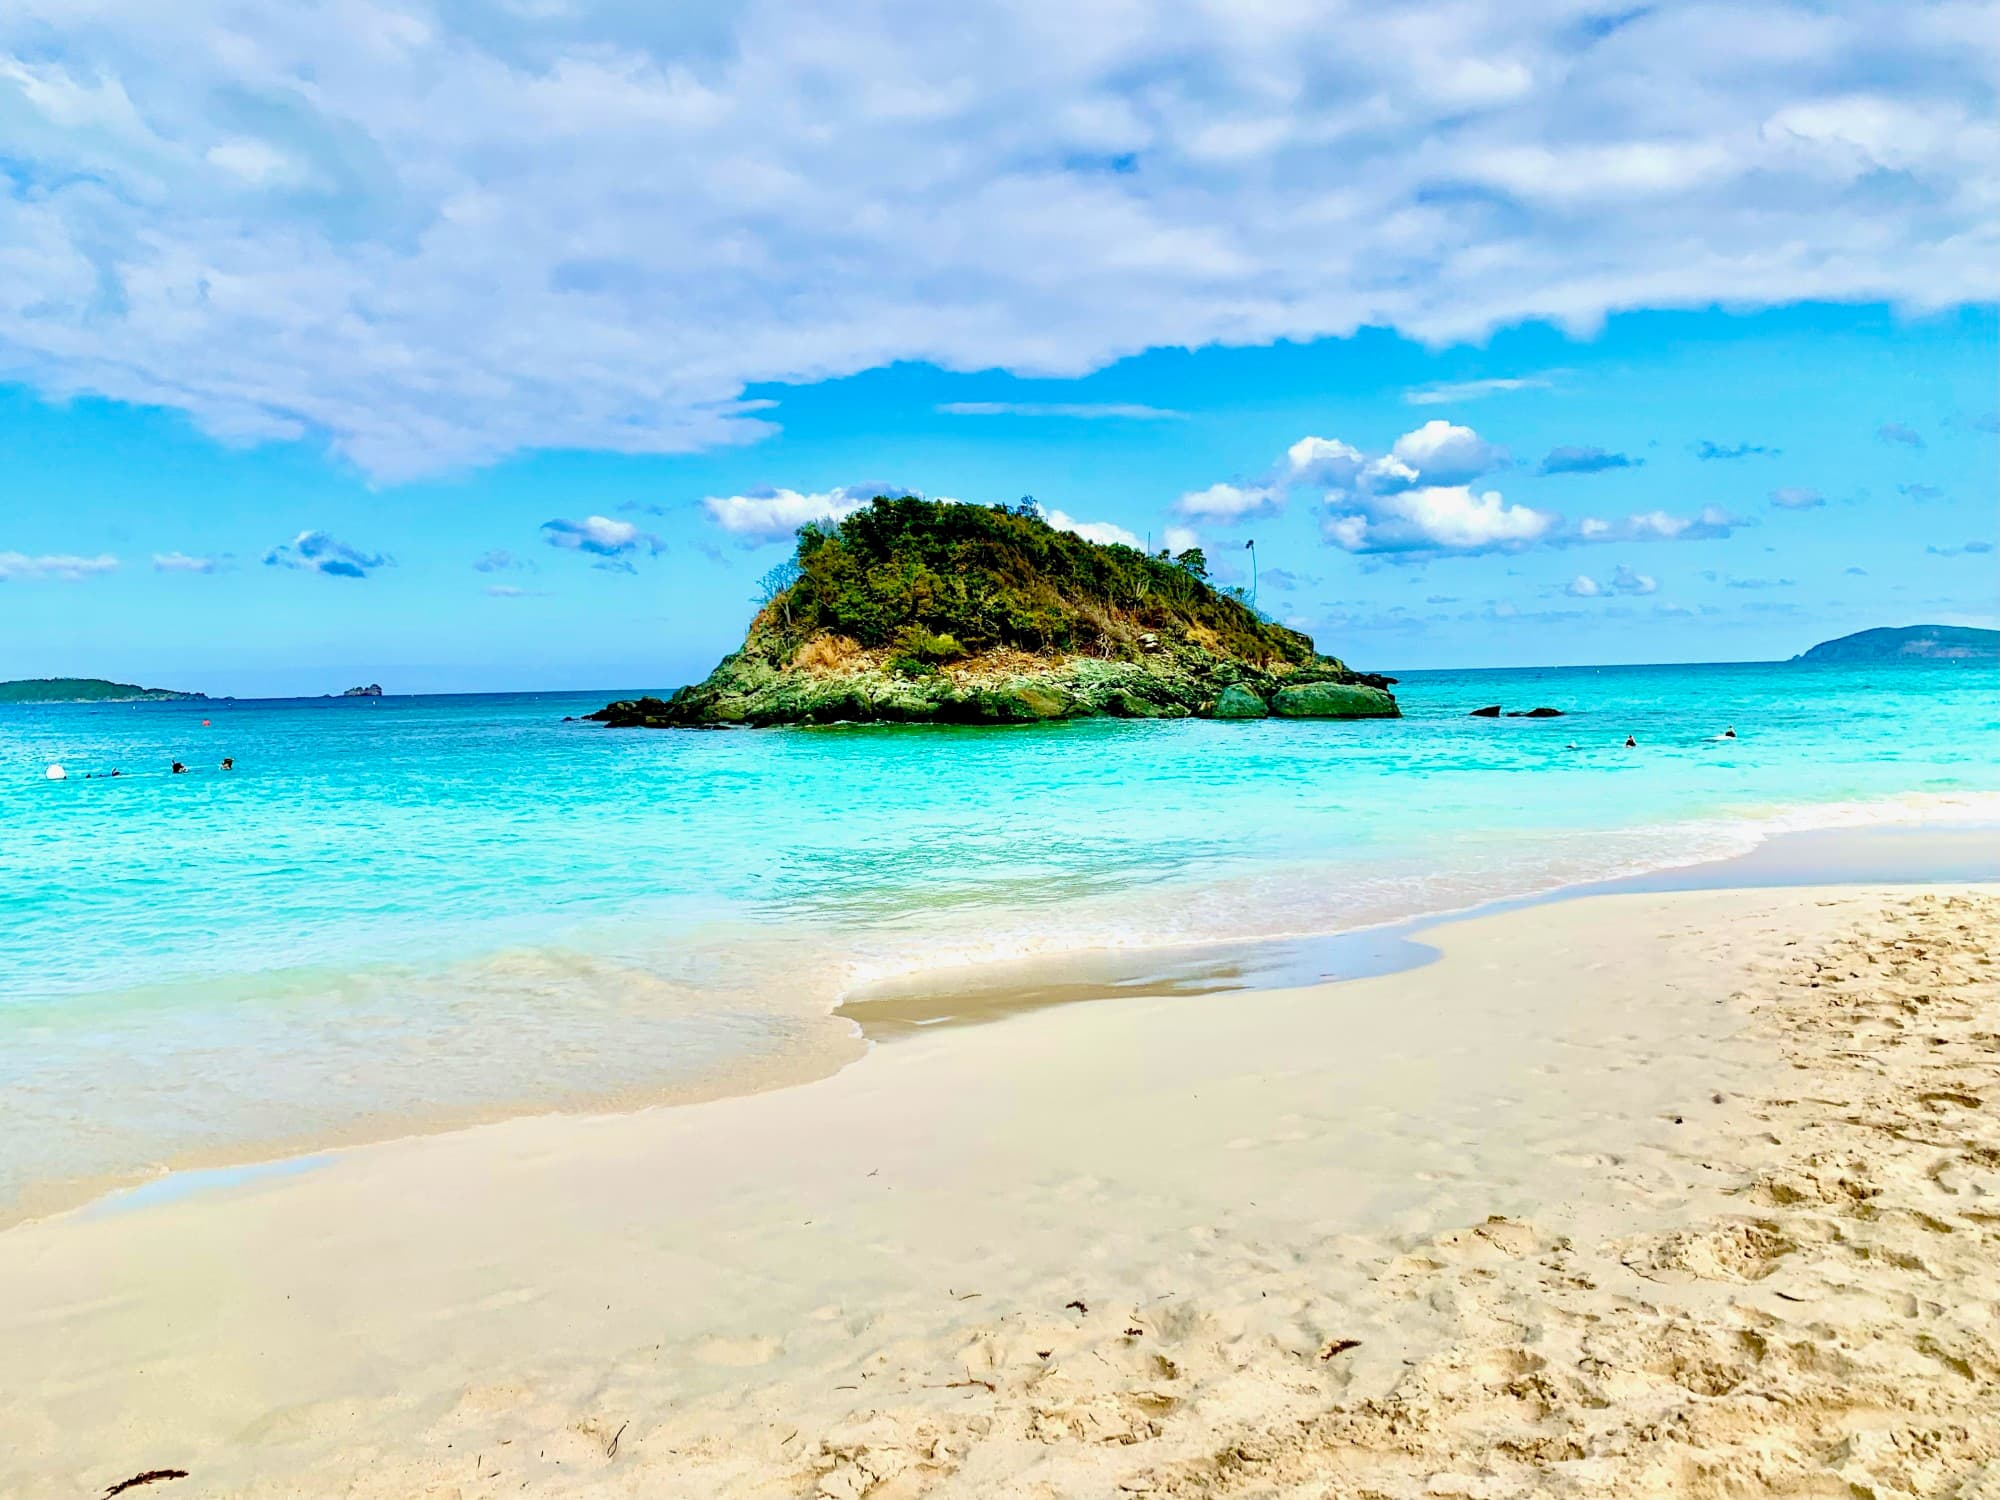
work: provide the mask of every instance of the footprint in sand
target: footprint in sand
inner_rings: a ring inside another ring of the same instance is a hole
[[[1623,1264],[1640,1275],[1665,1284],[1684,1284],[1695,1280],[1742,1282],[1759,1281],[1777,1269],[1783,1258],[1798,1248],[1767,1221],[1730,1223],[1709,1231],[1680,1231],[1631,1243],[1621,1258]]]

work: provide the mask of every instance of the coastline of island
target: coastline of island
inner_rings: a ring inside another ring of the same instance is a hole
[[[146,687],[96,678],[40,678],[0,681],[0,704],[60,704],[209,701],[206,693]]]
[[[1312,639],[1259,613],[1252,596],[1212,585],[1201,550],[1152,554],[1122,543],[1099,543],[1049,523],[1034,504],[986,506],[882,496],[835,523],[800,528],[794,558],[765,574],[765,598],[744,640],[707,678],[672,695],[617,701],[588,716],[615,728],[671,728],[859,722],[1001,725],[1085,718],[1357,719],[1398,717],[1392,678],[1353,670],[1318,651]]]

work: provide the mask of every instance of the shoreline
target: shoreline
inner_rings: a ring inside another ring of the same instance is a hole
[[[823,1019],[834,1027],[795,1050],[747,1059],[689,1082],[595,1091],[556,1101],[515,1101],[430,1116],[367,1116],[341,1127],[175,1154],[154,1170],[42,1181],[0,1211],[0,1231],[72,1213],[101,1211],[128,1194],[178,1193],[180,1177],[226,1181],[234,1174],[269,1173],[302,1158],[470,1130],[522,1119],[616,1116],[796,1087],[851,1068],[875,1043],[939,1026],[978,1024],[1044,1008],[1118,998],[1201,997],[1383,976],[1429,962],[1434,955],[1420,935],[1439,925],[1619,891],[1740,888],[1803,882],[1812,872],[1784,856],[1787,849],[1812,850],[1839,868],[1834,884],[1927,884],[1937,879],[2000,880],[2000,857],[1987,856],[1988,843],[2000,838],[2000,823],[1862,822],[1763,832],[1747,851],[1717,859],[1699,859],[1608,880],[1585,880],[1518,895],[1316,934],[1060,952],[931,968],[848,986],[833,999]]]
[[[928,1031],[801,1088],[621,1116],[546,1116],[351,1150],[318,1167],[107,1214],[68,1215],[0,1233],[0,1275],[18,1295],[0,1330],[16,1357],[0,1375],[0,1491],[81,1493],[151,1467],[188,1468],[207,1495],[653,1493],[1236,1495],[1337,1478],[1365,1459],[1382,1494],[1463,1472],[1462,1496],[1497,1494],[1501,1473],[1566,1465],[1581,1494],[1613,1489],[1606,1469],[1650,1453],[1664,1468],[1634,1494],[1681,1493],[1687,1461],[1712,1468],[1711,1493],[1751,1495],[1783,1460],[1882,1480],[1883,1463],[1918,1461],[1898,1433],[1927,1417],[1944,1425],[1928,1463],[1986,1451],[1999,1361],[1975,1314],[2000,1296],[1978,1198],[2000,1186],[1955,1130],[1992,1131],[1975,1097],[1990,1081],[1992,891],[1835,886],[1605,894],[1440,924],[1435,964],[1366,980],[1242,993],[1217,1006],[1160,999],[1055,1007],[978,1031]],[[1895,1315],[1907,1282],[1940,1306]],[[1901,1136],[1847,1142],[1877,1115]],[[1933,1007],[1902,1047],[1907,1006]]]
[[[1746,852],[1603,879],[1592,879],[1326,933],[1053,955],[927,970],[850,990],[832,1013],[855,1021],[870,1040],[885,1040],[938,1025],[977,1024],[1049,1006],[1119,998],[1211,995],[1378,977],[1433,961],[1435,953],[1420,936],[1438,926],[1606,894],[1760,889],[1812,885],[1877,885],[2000,882],[2000,824],[1911,823],[1792,829],[1767,836]]]

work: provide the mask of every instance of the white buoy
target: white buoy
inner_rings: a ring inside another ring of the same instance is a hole
[[[67,773],[62,765],[53,763],[48,766],[45,775],[48,780],[61,780],[66,779]]]

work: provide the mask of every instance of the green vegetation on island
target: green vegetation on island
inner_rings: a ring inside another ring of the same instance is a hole
[[[703,681],[672,696],[620,701],[590,716],[615,726],[665,727],[845,722],[1014,723],[1082,717],[1394,717],[1399,712],[1385,680],[1318,654],[1310,637],[1264,618],[1233,592],[1213,587],[1200,551],[1151,555],[1126,545],[1094,543],[1048,524],[1031,501],[1010,508],[880,497],[837,523],[802,527],[794,559],[765,575],[765,599],[743,643]]]
[[[99,702],[110,703],[153,701],[192,701],[204,699],[205,694],[123,684],[102,679],[46,678],[0,682],[0,703],[31,703],[42,704]]]
[[[2000,631],[1971,627],[1940,625],[1916,625],[1869,629],[1815,645],[1794,660],[1811,663],[1845,663],[1850,664],[1923,661],[2000,661]]]

